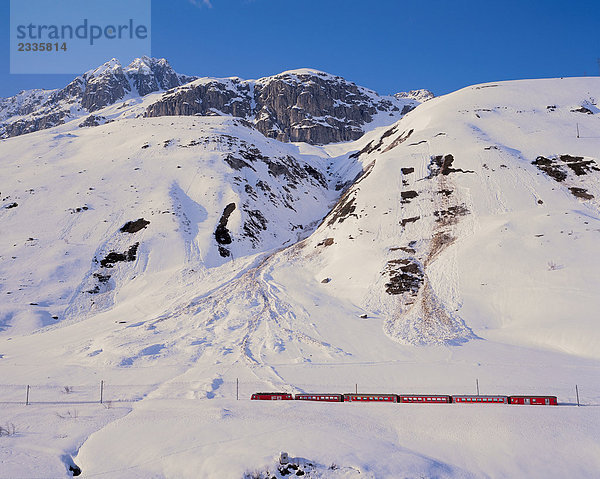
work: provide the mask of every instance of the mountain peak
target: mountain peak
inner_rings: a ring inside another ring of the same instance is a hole
[[[399,92],[393,95],[399,99],[413,99],[420,102],[424,102],[431,99],[436,96],[430,91],[426,89],[418,89],[416,90],[411,90],[407,92]]]
[[[139,72],[151,73],[153,68],[159,67],[168,68],[170,69],[171,67],[168,61],[164,58],[157,58],[144,56],[133,59],[125,69],[128,72],[136,71]]]
[[[237,77],[221,79],[215,78],[204,78],[168,93],[147,108],[146,117],[169,116],[185,116],[230,115],[240,117],[250,122],[265,136],[286,142],[305,142],[313,144],[324,144],[357,139],[374,126],[389,125],[420,103],[410,98],[382,97],[375,92],[334,75],[310,68],[299,68],[256,80],[241,80]]]
[[[90,70],[83,75],[84,77],[89,78],[97,77],[105,75],[107,73],[111,73],[113,74],[120,71],[122,72],[122,66],[118,59],[113,58],[98,67],[94,69]]]
[[[170,89],[192,81],[194,77],[177,74],[165,59],[145,56],[134,59],[125,69],[117,58],[113,58],[99,66],[86,72],[76,78],[64,88],[52,91],[34,90],[24,92],[0,102],[0,137],[11,137],[56,126],[74,118],[74,112],[79,108],[84,110],[83,114],[94,112],[123,99],[130,95],[143,96],[153,92]]]
[[[309,75],[310,76],[315,76],[337,78],[342,78],[326,72],[315,69],[309,68],[299,68],[297,69],[287,70],[273,76],[277,77],[290,75],[303,76]]]
[[[257,80],[243,80],[237,77],[227,79],[190,77],[176,73],[166,59],[144,56],[134,59],[125,67],[116,57],[78,77],[64,88],[49,95],[27,96],[28,102],[7,99],[4,103],[11,108],[4,108],[4,124],[0,126],[0,135],[5,138],[56,126],[74,118],[96,112],[112,104],[134,97],[142,97],[154,92],[165,91],[170,93],[148,105],[145,116],[214,115],[231,115],[248,120],[266,136],[283,141],[295,141],[323,144],[357,139],[374,126],[389,125],[419,104],[426,95],[419,93],[383,97],[373,91],[346,80],[342,77],[311,68],[301,68],[289,70]],[[187,88],[176,88],[183,85]]]

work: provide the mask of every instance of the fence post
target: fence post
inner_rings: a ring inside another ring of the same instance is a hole
[[[357,395],[357,382],[355,385],[355,392]]]
[[[103,404],[103,396],[104,382],[105,381],[101,380],[100,395],[100,404]]]
[[[239,400],[239,378],[236,378],[236,400]]]
[[[578,385],[575,385],[577,401],[577,405],[579,408],[580,404],[578,389]]]
[[[479,387],[479,383],[477,378],[476,380],[476,384],[477,394],[478,397],[480,394]]]
[[[29,405],[29,399],[30,387],[31,386],[27,385],[26,396],[26,405]]]

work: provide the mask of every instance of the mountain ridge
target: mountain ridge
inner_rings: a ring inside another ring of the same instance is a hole
[[[236,77],[219,79],[210,77],[200,78],[177,74],[165,59],[143,57],[134,60],[125,68],[114,58],[102,65],[78,77],[63,89],[24,91],[12,97],[0,100],[0,136],[6,138],[53,127],[68,121],[89,116],[83,120],[82,126],[92,126],[106,121],[98,110],[136,97],[143,98],[152,93],[164,91],[164,96],[146,107],[145,116],[180,115],[234,115],[250,121],[264,134],[285,141],[308,141],[312,143],[326,143],[355,139],[364,133],[364,126],[373,122],[375,114],[387,113],[390,117],[383,120],[387,125],[433,95],[420,91],[396,94],[400,96],[381,97],[374,92],[346,81],[342,78],[312,69],[292,70],[257,80],[242,80]],[[286,81],[292,78],[300,79],[291,89]],[[321,83],[315,88],[310,88],[313,79]],[[323,95],[320,90],[326,85],[330,89]],[[188,84],[185,90],[175,90]]]

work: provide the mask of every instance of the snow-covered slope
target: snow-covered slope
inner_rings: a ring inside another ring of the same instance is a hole
[[[597,416],[600,331],[596,313],[599,309],[600,169],[599,79],[584,78],[505,82],[475,86],[425,102],[392,125],[377,127],[355,141],[322,146],[269,140],[245,120],[224,116],[140,116],[162,93],[101,110],[113,122],[81,129],[76,122],[0,142],[3,241],[0,245],[0,354],[2,422],[15,423],[16,433],[0,439],[0,477],[69,477],[68,467],[76,462],[85,477],[280,477],[274,462],[282,449],[297,457],[308,477],[435,478],[592,477],[600,467],[600,422]],[[502,406],[258,403],[247,400],[257,390],[457,394],[474,392],[477,379],[484,394],[557,394],[560,408]],[[28,384],[32,385],[30,407],[20,406]],[[577,382],[585,408],[573,407]],[[95,403],[103,379],[105,408]]]
[[[256,256],[290,244],[310,233],[313,223],[323,217],[336,194],[329,191],[325,167],[320,159],[296,155],[297,148],[269,140],[228,117],[122,120],[94,128],[62,132],[54,131],[4,142],[3,153],[2,220],[5,230],[2,252],[3,327],[34,328],[55,323],[56,319],[81,319],[114,306],[121,288],[149,287],[158,291],[165,289],[161,277],[169,281],[188,276],[201,280],[205,289],[194,288],[196,293],[210,288],[210,277],[227,270],[231,276]]]
[[[344,195],[320,228],[304,245],[316,278],[331,278],[323,291],[360,305],[368,314],[384,319],[386,332],[396,339],[416,344],[443,341],[461,341],[478,336],[502,335],[502,337],[598,357],[599,331],[590,312],[598,307],[598,263],[593,252],[599,234],[600,163],[597,152],[597,135],[600,130],[599,118],[576,111],[583,105],[593,105],[599,92],[596,80],[576,79],[506,83],[473,87],[426,103],[353,155],[364,165],[364,174]]]

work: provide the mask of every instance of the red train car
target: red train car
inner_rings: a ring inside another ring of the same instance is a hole
[[[452,398],[448,395],[420,395],[406,394],[398,395],[398,402],[403,403],[450,403]]]
[[[255,393],[251,395],[251,400],[293,400],[292,394],[285,393],[279,392],[270,392],[266,393]]]
[[[508,404],[508,396],[496,396],[474,395],[464,395],[456,396],[452,395],[452,403],[464,403],[487,404]]]
[[[343,402],[343,394],[320,393],[318,394],[296,394],[295,397],[296,400],[314,401],[329,402]]]
[[[398,396],[394,394],[356,394],[352,393],[350,394],[345,394],[343,395],[345,403],[346,402],[394,402],[394,403],[398,401]]]
[[[510,396],[509,399],[510,404],[533,405],[557,405],[557,396]]]

